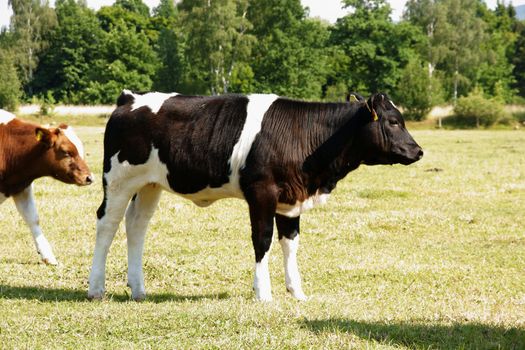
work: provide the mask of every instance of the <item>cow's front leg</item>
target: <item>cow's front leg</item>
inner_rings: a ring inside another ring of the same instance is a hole
[[[254,190],[245,195],[249,205],[250,217],[252,232],[252,240],[255,252],[255,269],[253,287],[256,295],[256,299],[260,301],[272,301],[271,284],[268,263],[269,253],[272,241],[273,229],[273,224],[277,201],[276,191],[261,186],[260,191]]]
[[[57,265],[57,261],[52,251],[52,249],[49,243],[43,234],[39,225],[39,219],[33,195],[32,185],[30,185],[21,192],[13,196],[14,201],[17,209],[30,229],[34,240],[37,251],[39,253],[42,260],[45,264]]]
[[[141,301],[145,299],[146,295],[144,281],[142,261],[145,237],[149,221],[153,215],[158,203],[162,191],[160,187],[156,185],[147,185],[141,189],[129,205],[125,215],[128,252],[128,284],[132,292],[132,298],[137,301]]]
[[[287,290],[298,300],[306,300],[307,298],[302,289],[300,273],[297,264],[297,254],[299,242],[300,217],[291,218],[276,214],[276,224],[278,232],[280,245],[281,245],[283,253],[285,274],[285,281]]]

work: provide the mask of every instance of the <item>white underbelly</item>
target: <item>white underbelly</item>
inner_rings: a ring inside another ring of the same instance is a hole
[[[207,187],[204,189],[195,193],[189,194],[183,194],[173,191],[168,185],[169,191],[182,197],[191,200],[195,204],[200,207],[206,207],[212,204],[216,201],[220,199],[229,198],[235,198],[244,199],[242,192],[236,186],[232,186],[231,183],[227,183],[222,186],[218,188]]]
[[[297,217],[306,211],[311,209],[318,205],[322,205],[326,203],[330,195],[328,194],[321,194],[317,193],[302,202],[298,201],[293,205],[282,203],[278,203],[276,212],[281,215],[289,217]]]

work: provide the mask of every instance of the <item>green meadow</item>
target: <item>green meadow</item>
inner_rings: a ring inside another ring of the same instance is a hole
[[[122,224],[109,253],[106,281],[107,297],[104,301],[90,302],[86,297],[95,237],[96,210],[102,199],[101,176],[103,127],[80,126],[76,129],[86,145],[87,160],[98,179],[92,186],[80,188],[45,179],[35,181],[35,192],[41,225],[61,265],[54,267],[40,263],[29,231],[9,199],[0,208],[0,348],[5,349],[360,349],[525,349],[525,131],[476,130],[472,131],[417,130],[412,133],[425,151],[424,159],[410,166],[363,166],[339,183],[328,204],[302,215],[301,245],[298,258],[308,302],[297,302],[285,291],[282,255],[278,243],[272,247],[270,262],[274,302],[257,303],[251,290],[254,260],[247,207],[241,200],[223,200],[204,210],[177,196],[164,193],[148,232],[144,257],[147,300],[141,303],[131,301],[126,282],[126,240]]]

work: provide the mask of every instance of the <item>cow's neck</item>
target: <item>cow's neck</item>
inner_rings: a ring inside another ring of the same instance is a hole
[[[7,141],[7,145],[2,167],[0,170],[0,192],[9,196],[18,193],[31,184],[36,179],[45,176],[51,175],[51,169],[44,166],[46,162],[47,154],[49,150],[35,139],[35,128],[31,126],[21,132],[19,128],[16,132],[16,135],[12,135],[2,141]]]
[[[359,116],[360,110],[358,110],[342,125],[321,145],[305,160],[303,169],[308,175],[309,179],[308,192],[313,193],[319,191],[323,193],[330,193],[335,187],[337,182],[343,178],[351,171],[356,169],[362,162],[362,150],[354,141],[356,134],[364,124],[363,120]]]

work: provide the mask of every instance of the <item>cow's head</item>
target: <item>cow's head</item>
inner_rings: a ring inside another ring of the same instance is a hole
[[[372,95],[367,101],[362,100],[361,117],[365,119],[362,131],[358,133],[358,143],[364,146],[363,162],[368,165],[381,164],[393,164],[398,163],[407,165],[417,161],[423,157],[423,150],[414,140],[407,130],[401,113],[387,95],[382,93]]]
[[[88,185],[93,182],[93,176],[84,160],[84,151],[82,143],[71,127],[63,124],[56,128],[51,128],[37,127],[35,131],[36,139],[48,150],[43,158],[46,168],[51,176],[65,183],[74,184],[81,186]]]

